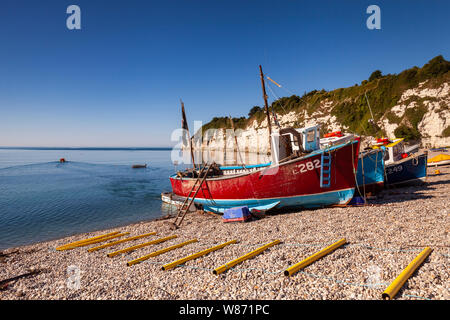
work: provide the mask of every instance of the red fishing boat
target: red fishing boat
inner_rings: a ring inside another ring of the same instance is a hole
[[[194,203],[201,205],[205,210],[218,213],[223,213],[225,209],[240,206],[248,206],[250,210],[266,210],[274,208],[314,208],[332,205],[346,205],[354,196],[359,149],[359,139],[320,149],[319,126],[315,126],[301,129],[287,128],[281,129],[277,132],[272,133],[262,71],[260,69],[267,117],[268,119],[272,161],[266,164],[233,166],[226,167],[212,164],[208,170],[200,170],[196,168],[174,174],[170,177],[173,193],[178,196],[185,198],[193,198]]]

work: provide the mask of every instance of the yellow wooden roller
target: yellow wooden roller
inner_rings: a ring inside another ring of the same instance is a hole
[[[101,242],[116,238],[124,236],[129,234],[129,232],[123,232],[125,233],[120,233],[106,237],[101,238],[84,242],[70,246],[67,247],[60,250],[70,250],[76,248],[85,246]]]
[[[92,241],[95,240],[102,238],[109,237],[107,236],[115,235],[119,233],[119,231],[115,231],[117,232],[113,232],[97,236],[94,237],[81,240],[70,243],[57,247],[56,250],[60,251],[72,246],[86,242]]]
[[[251,252],[246,254],[219,267],[214,270],[213,271],[214,274],[218,274],[222,273],[236,265],[259,254],[264,251],[270,247],[280,243],[280,240],[276,240],[274,241],[269,243]]]
[[[393,298],[401,288],[408,279],[427,257],[431,254],[432,250],[430,247],[426,247],[400,274],[386,289],[382,294],[382,299],[389,300]]]
[[[125,253],[131,251],[147,246],[155,244],[169,240],[177,237],[177,235],[173,235],[171,236],[170,236],[153,240],[152,241],[140,244],[113,252],[107,254],[108,257],[113,257],[122,253]]]
[[[344,238],[340,240],[325,248],[309,257],[294,265],[288,268],[284,271],[284,275],[289,276],[297,272],[301,269],[309,265],[324,256],[330,253],[346,243],[346,239]]]
[[[220,249],[226,246],[231,244],[236,243],[236,240],[232,240],[221,244],[204,250],[188,256],[170,263],[163,266],[162,265],[162,270],[169,270],[190,260],[192,260],[205,255],[209,253]]]
[[[158,250],[146,255],[128,262],[127,261],[127,266],[130,266],[139,263],[148,259],[159,255],[175,249],[184,246],[188,244],[193,243],[199,241],[196,239],[192,239],[169,247]]]
[[[116,245],[122,243],[147,237],[151,235],[155,235],[157,233],[155,232],[150,232],[150,233],[139,235],[116,241],[108,243],[95,247],[89,249],[86,251],[91,252],[96,251],[104,248]]]

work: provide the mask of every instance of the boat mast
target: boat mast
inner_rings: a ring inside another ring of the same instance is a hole
[[[182,111],[182,127],[185,131],[186,129],[187,137],[189,142],[190,148],[190,152],[194,171],[196,168],[196,167],[193,149],[193,140],[192,142],[193,137],[190,137],[190,133],[188,127],[188,125],[185,113],[184,104],[182,100],[180,99]]]
[[[272,133],[271,126],[270,115],[268,106],[266,90],[265,91],[265,86],[264,77],[261,65],[259,65],[261,81],[263,93],[263,96],[265,105],[265,109],[267,117],[269,134],[269,142],[268,149],[269,147],[268,153],[270,153],[271,147],[271,137]]]
[[[229,118],[232,128],[235,142],[235,146],[237,150],[237,152],[240,158],[242,166],[245,168],[245,166],[243,158],[241,154],[240,149],[238,143],[237,137],[235,131],[234,123],[232,118],[230,115]]]

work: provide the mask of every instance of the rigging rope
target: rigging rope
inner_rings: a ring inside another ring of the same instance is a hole
[[[279,104],[282,108],[285,113],[287,113],[285,108],[283,106],[280,101],[280,99],[275,93],[272,89],[270,85],[271,84],[268,84],[268,88],[272,94],[277,100]],[[274,120],[275,124],[277,125],[278,129],[281,129],[281,126],[277,118],[276,114],[274,110],[273,103],[272,104],[272,113]]]
[[[364,191],[364,195],[362,195],[357,182],[357,171],[355,170],[354,163],[354,142],[351,146],[352,150],[352,165],[355,181],[355,187],[359,194],[359,195],[363,197],[364,201],[364,205],[367,205],[365,194],[365,189]]]
[[[275,84],[279,87],[282,88],[293,95],[295,95],[295,93],[294,93],[290,90],[282,86],[269,77],[267,75],[266,78]]]

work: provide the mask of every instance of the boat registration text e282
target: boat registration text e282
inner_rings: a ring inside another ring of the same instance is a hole
[[[316,169],[320,169],[321,166],[320,159],[315,159],[312,161],[310,161],[302,163],[296,165],[292,171],[292,172],[294,175],[307,172],[307,171]]]

